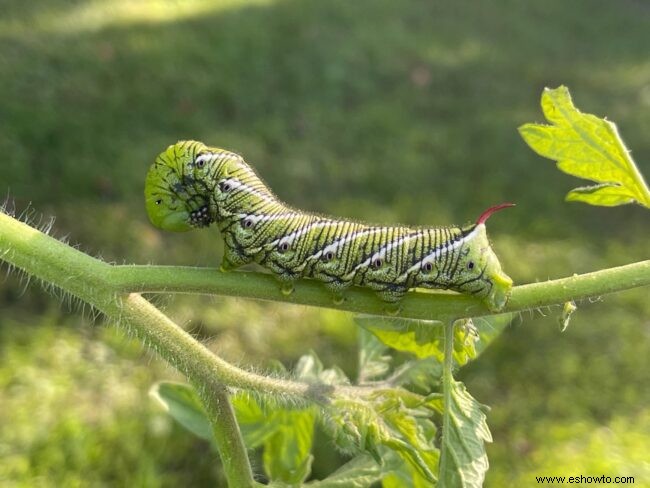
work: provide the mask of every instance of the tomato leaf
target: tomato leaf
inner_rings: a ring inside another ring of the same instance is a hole
[[[443,425],[450,427],[448,432],[443,430],[439,476],[442,486],[450,486],[462,488],[478,488],[482,487],[485,474],[489,467],[487,455],[485,449],[485,442],[491,442],[492,438],[486,420],[486,416],[481,405],[468,393],[465,387],[461,382],[454,381],[450,384],[451,390],[451,399],[450,408],[443,412]]]
[[[397,350],[413,354],[419,359],[435,358],[437,362],[442,363],[444,354],[444,331],[442,322],[409,320],[397,318],[382,318],[365,316],[355,318],[356,323],[366,330],[370,332],[385,345]],[[512,314],[502,314],[494,316],[465,320],[454,329],[454,360],[459,366],[463,366],[478,356],[492,340],[497,337],[512,319]],[[437,370],[428,365],[433,374]]]
[[[402,464],[406,463],[418,477],[430,484],[435,482],[439,456],[439,451],[434,444],[436,429],[431,417],[441,411],[441,398],[437,395],[426,397],[398,388],[377,389],[365,396],[335,399],[328,407],[324,418],[326,427],[337,446],[345,452],[370,454],[378,464],[385,462],[387,452],[400,459]],[[392,471],[394,467],[389,467],[383,472]]]
[[[566,201],[579,201],[593,205],[614,206],[630,203],[637,203],[650,209],[650,191],[618,133],[616,125],[612,122],[590,114],[582,113],[573,105],[569,91],[565,86],[554,89],[546,88],[542,94],[541,103],[545,118],[554,125],[532,124],[524,124],[519,129],[520,134],[529,146],[541,156],[555,160],[559,169],[566,173],[577,177],[594,181],[598,185],[576,188],[567,194]]]

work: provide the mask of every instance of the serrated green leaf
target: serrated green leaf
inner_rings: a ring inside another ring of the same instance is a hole
[[[465,488],[478,488],[482,486],[485,474],[489,466],[484,442],[491,442],[492,439],[482,407],[467,391],[464,385],[460,382],[453,381],[450,385],[451,403],[450,408],[443,413],[443,425],[450,427],[448,432],[443,430],[442,437],[442,449],[439,473],[440,481],[442,486]]]
[[[370,332],[385,345],[397,350],[411,353],[420,359],[433,358],[441,364],[444,356],[444,328],[441,322],[409,320],[396,318],[363,317],[356,320],[357,324]],[[471,360],[475,359],[488,343],[496,337],[511,320],[511,316],[506,314],[465,321],[454,328],[454,359],[457,365],[462,366]],[[441,368],[434,368],[428,363],[424,366],[431,369],[431,373],[437,380]],[[415,363],[411,363],[411,367],[417,368],[414,373],[421,373],[426,371]],[[411,375],[411,379],[416,379],[416,375]]]
[[[559,169],[571,175],[597,182],[599,185],[574,189],[567,196],[568,201],[580,201],[594,205],[613,206],[635,202],[650,208],[650,191],[619,135],[615,124],[590,114],[583,114],[573,105],[569,91],[565,86],[554,89],[544,89],[541,102],[545,118],[554,125],[526,124],[519,128],[519,132],[530,147],[541,156],[556,160]]]
[[[508,324],[512,321],[514,314],[501,314],[493,316],[477,318],[454,327],[454,343],[453,357],[456,363],[461,365],[479,356],[494,339],[499,336]],[[407,386],[426,393],[438,388],[442,375],[442,365],[439,359],[434,357],[422,359],[407,362],[397,368],[387,380],[389,384],[396,386]],[[442,402],[437,393],[431,395],[430,409],[442,413]],[[434,395],[438,397],[433,400]]]
[[[303,410],[277,410],[269,420],[275,427],[275,432],[264,441],[263,461],[266,472],[272,480],[279,480],[288,484],[300,484],[310,475],[313,458],[311,452],[313,437],[315,417],[314,409],[305,409]]]
[[[382,377],[388,372],[390,365],[391,357],[385,354],[388,349],[388,347],[380,341],[371,333],[360,326],[358,330],[359,339],[358,372],[357,384],[362,384],[368,381]]]
[[[566,201],[579,201],[591,204],[594,202],[601,206],[615,206],[628,203],[635,203],[634,199],[625,188],[608,184],[601,184],[587,187],[579,187],[572,190],[566,196]]]
[[[442,361],[443,330],[440,322],[419,321],[396,318],[361,317],[356,322],[377,337],[383,344],[397,350],[411,353],[420,358],[433,356]]]
[[[313,488],[367,488],[376,482],[380,481],[384,476],[382,468],[376,461],[369,456],[362,455],[354,458],[345,464],[325,479],[308,483],[305,486]]]
[[[171,382],[160,382],[153,385],[150,391],[150,395],[154,398],[164,407],[171,417],[190,432],[203,439],[213,442],[213,433],[209,420],[198,395],[191,385]]]

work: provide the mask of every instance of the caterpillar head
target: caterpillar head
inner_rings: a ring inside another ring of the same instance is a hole
[[[145,199],[148,216],[153,225],[164,230],[179,232],[188,231],[194,228],[208,226],[214,221],[215,211],[213,197],[216,184],[222,172],[227,172],[229,162],[240,157],[232,153],[218,148],[209,148],[202,143],[195,141],[179,141],[158,155],[148,172],[145,184]]]
[[[509,297],[513,283],[512,279],[502,271],[501,265],[491,246],[486,231],[485,222],[494,212],[514,205],[510,203],[505,203],[487,209],[478,219],[470,233],[471,237],[468,241],[468,251],[461,257],[459,267],[459,276],[455,278],[456,285],[454,289],[463,293],[473,294],[483,299],[484,303],[490,311],[499,311],[504,307]]]
[[[489,209],[480,216],[476,223],[462,229],[462,237],[433,253],[421,262],[418,276],[416,277],[417,285],[427,288],[446,288],[480,298],[491,311],[497,311],[503,308],[509,296],[513,283],[510,277],[503,272],[499,261],[491,246],[486,231],[485,222],[492,213],[513,204],[503,204]]]

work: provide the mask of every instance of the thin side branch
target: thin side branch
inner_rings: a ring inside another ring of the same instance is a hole
[[[136,336],[170,363],[186,375],[200,395],[210,421],[224,470],[230,486],[235,487],[250,488],[257,486],[254,480],[248,456],[229,397],[227,385],[238,383],[238,376],[250,374],[232,366],[213,354],[179,327],[155,307],[137,293],[119,297],[113,305],[103,310],[109,317],[118,318]],[[260,385],[270,387],[274,385]]]
[[[449,452],[449,444],[448,439],[451,429],[451,414],[450,416],[452,397],[452,384],[454,380],[453,375],[453,342],[455,321],[450,320],[444,323],[444,353],[442,383],[443,401],[443,417],[442,434],[443,438],[441,444],[440,471],[442,472],[443,468],[447,466],[449,462],[448,457],[453,454]]]

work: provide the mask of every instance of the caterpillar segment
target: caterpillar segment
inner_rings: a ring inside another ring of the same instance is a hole
[[[492,311],[501,310],[507,302],[513,281],[504,273],[488,239],[485,222],[495,212],[513,204],[502,204],[486,210],[475,223],[460,227],[413,228],[400,226],[374,226],[346,220],[337,220],[300,211],[280,201],[241,156],[226,150],[207,146],[197,141],[181,141],[169,147],[157,157],[148,172],[145,185],[146,210],[152,223],[161,229],[180,232],[216,224],[224,238],[225,250],[221,268],[225,271],[256,262],[278,277],[283,293],[290,293],[296,281],[303,278],[318,280],[331,290],[337,302],[342,300],[346,289],[354,285],[371,289],[395,311],[406,292],[414,288],[448,289],[478,297]]]

